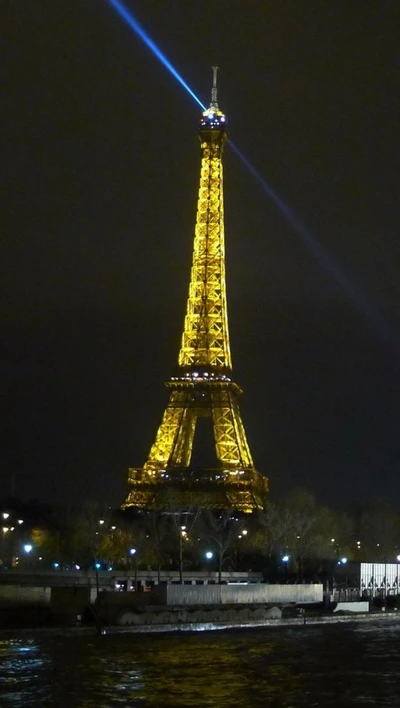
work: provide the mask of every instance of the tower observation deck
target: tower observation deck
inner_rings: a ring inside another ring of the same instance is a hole
[[[242,391],[232,379],[232,366],[229,337],[226,292],[222,154],[226,138],[226,117],[219,108],[217,97],[217,68],[214,67],[210,107],[202,113],[198,132],[201,146],[201,165],[190,284],[178,363],[177,375],[165,382],[169,392],[169,400],[147,460],[143,467],[130,469],[128,480],[130,491],[122,507],[131,507],[161,509],[166,507],[171,496],[179,499],[182,504],[194,504],[214,509],[235,508],[239,511],[249,512],[262,506],[268,487],[268,479],[255,470],[238,405],[238,398]],[[200,417],[209,418],[213,429],[217,466],[211,468],[191,466],[193,446],[197,422]]]

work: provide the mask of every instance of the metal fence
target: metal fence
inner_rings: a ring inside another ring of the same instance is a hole
[[[400,563],[361,563],[360,576],[360,595],[363,596],[373,597],[380,596],[384,597],[392,595],[398,595],[400,586]]]

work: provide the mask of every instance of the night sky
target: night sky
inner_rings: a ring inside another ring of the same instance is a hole
[[[225,195],[228,299],[234,378],[244,389],[241,411],[257,469],[269,476],[272,495],[278,498],[299,484],[310,489],[324,502],[343,506],[365,497],[382,497],[400,506],[400,402],[398,353],[400,340],[399,151],[399,49],[400,4],[396,1],[220,0],[127,0],[126,4],[202,100],[208,105],[212,63],[220,65],[219,102],[229,121],[229,135],[351,283],[351,291],[333,278],[230,149],[225,152]],[[144,464],[169,395],[162,382],[175,372],[188,288],[200,162],[197,128],[200,108],[104,0],[32,1],[5,0],[1,11],[6,40],[1,64],[5,78],[1,134],[3,139],[2,286],[1,302],[3,349],[1,368],[4,409],[2,455],[2,493],[57,502],[91,498],[118,504],[127,492],[127,468]]]

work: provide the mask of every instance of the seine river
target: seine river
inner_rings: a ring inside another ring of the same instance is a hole
[[[373,624],[337,625],[287,628],[148,635],[131,634],[58,638],[21,637],[15,636],[0,639],[0,706],[43,706],[101,708],[132,706],[154,707],[211,706],[215,708],[272,706],[297,708],[303,706],[400,706],[400,623],[383,621]]]

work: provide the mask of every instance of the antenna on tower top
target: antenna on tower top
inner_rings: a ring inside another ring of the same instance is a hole
[[[219,68],[218,66],[214,66],[212,67],[213,73],[213,83],[211,93],[211,102],[210,107],[217,108],[218,108],[217,95],[217,73]]]

